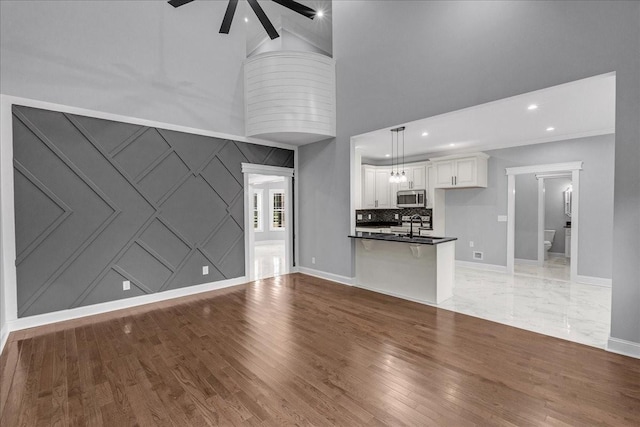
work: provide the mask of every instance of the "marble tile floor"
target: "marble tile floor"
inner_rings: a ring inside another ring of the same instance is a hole
[[[570,259],[563,256],[550,256],[548,260],[544,262],[544,266],[540,266],[528,264],[520,264],[516,261],[514,268],[516,274],[534,276],[534,277],[554,279],[569,281],[570,279]]]
[[[610,330],[611,288],[577,283],[566,280],[560,280],[548,277],[553,273],[543,271],[518,273],[512,276],[504,273],[457,267],[453,297],[437,307],[560,338],[600,348],[605,348]]]
[[[278,276],[284,273],[285,259],[285,245],[284,241],[269,241],[267,242],[256,242],[254,249],[254,263],[255,279],[258,280]]]

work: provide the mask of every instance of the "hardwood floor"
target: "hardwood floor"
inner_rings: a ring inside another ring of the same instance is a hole
[[[299,274],[292,274],[213,292],[13,333],[0,359],[0,426],[73,425],[145,426],[268,425],[410,425],[414,426],[437,425],[640,425],[640,360],[432,307],[409,302]]]

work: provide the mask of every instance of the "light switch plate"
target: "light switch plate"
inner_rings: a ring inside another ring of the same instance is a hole
[[[357,218],[358,220],[362,220],[363,219],[363,215],[361,214],[357,214]]]
[[[508,220],[508,219],[507,215],[498,215],[497,219],[499,223],[500,222],[507,222]]]
[[[399,215],[397,214],[395,214],[394,217],[394,219],[398,220],[399,219]]]
[[[209,267],[207,266],[203,266],[202,269],[202,275],[208,275],[209,273]]]
[[[128,280],[126,280],[122,282],[123,288],[123,290],[130,290],[130,281]]]

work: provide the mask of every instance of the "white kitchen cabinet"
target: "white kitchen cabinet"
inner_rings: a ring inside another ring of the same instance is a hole
[[[450,156],[439,158],[432,158],[432,164],[434,168],[435,176],[434,188],[456,188],[487,187],[487,160],[489,156],[483,153],[477,153],[473,155],[459,156]]]
[[[407,181],[402,183],[398,183],[398,190],[419,189],[427,189],[428,181],[426,170],[426,163],[417,163],[415,164],[408,164],[404,166],[405,175],[407,176]],[[399,172],[402,173],[402,167]]]
[[[391,168],[370,166],[366,165],[362,168],[363,171],[362,188],[362,209],[386,209],[395,207],[395,191],[396,185],[389,182]]]

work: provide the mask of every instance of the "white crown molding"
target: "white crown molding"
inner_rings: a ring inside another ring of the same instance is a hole
[[[294,177],[294,168],[289,168],[248,163],[241,163],[242,167],[242,173],[256,174],[265,175],[271,175],[287,177]]]
[[[551,164],[539,165],[535,165],[516,167],[506,168],[506,175],[536,174],[571,171],[578,170],[582,170],[583,161],[576,161],[574,162],[567,162]]]

